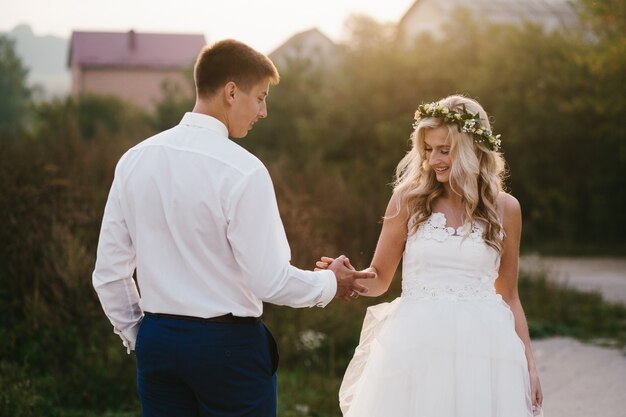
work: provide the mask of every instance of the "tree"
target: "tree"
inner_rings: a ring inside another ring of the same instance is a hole
[[[14,42],[10,39],[3,35],[0,35],[0,97],[3,97],[0,101],[0,135],[5,136],[15,136],[23,127],[24,123],[27,119],[30,102],[31,90],[26,86],[27,70],[15,52]]]
[[[160,131],[168,129],[178,124],[184,113],[193,110],[195,99],[195,84],[193,76],[193,68],[186,68],[180,72],[184,78],[183,82],[172,79],[166,79],[161,86],[163,97],[155,106],[153,113],[151,115],[151,123],[155,130]]]
[[[588,23],[595,34],[602,37],[615,38],[623,38],[626,33],[626,2],[623,0],[582,0],[581,2],[583,7],[581,15],[584,20]]]

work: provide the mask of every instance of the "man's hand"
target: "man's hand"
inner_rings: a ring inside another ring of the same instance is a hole
[[[342,255],[334,259],[324,257],[317,263],[318,269],[327,269],[334,272],[337,282],[337,289],[336,298],[340,298],[347,302],[352,298],[356,298],[360,294],[364,294],[368,292],[368,288],[355,281],[358,279],[372,279],[376,278],[375,272],[356,271],[345,256]]]

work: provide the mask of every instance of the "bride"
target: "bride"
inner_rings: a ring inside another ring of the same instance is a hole
[[[517,290],[521,218],[520,205],[514,197],[502,191],[503,158],[499,152],[500,138],[492,134],[487,115],[478,102],[456,95],[417,108],[411,149],[398,165],[393,196],[389,202],[378,244],[369,271],[377,273],[376,279],[360,282],[369,290],[360,294],[376,297],[387,291],[401,258],[403,258],[402,295],[394,301],[369,307],[364,321],[360,342],[348,367],[339,394],[341,411],[345,417],[530,417],[541,413],[542,393],[532,353],[527,324]],[[323,269],[334,259],[322,256],[316,267]]]

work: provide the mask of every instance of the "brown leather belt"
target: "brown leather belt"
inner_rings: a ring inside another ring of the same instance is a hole
[[[193,316],[178,315],[159,313],[144,312],[144,315],[149,316],[172,319],[176,320],[195,321],[207,323],[228,323],[251,324],[258,323],[261,319],[260,317],[241,317],[235,316],[231,313],[220,316],[208,318],[195,317]]]

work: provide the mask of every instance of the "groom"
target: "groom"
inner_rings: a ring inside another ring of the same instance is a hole
[[[145,140],[125,153],[118,163],[103,217],[93,283],[104,310],[127,349],[136,351],[138,386],[144,417],[233,416],[265,417],[276,416],[276,373],[278,358],[275,341],[260,319],[264,302],[295,307],[324,307],[335,297],[346,299],[355,291],[365,291],[355,279],[372,278],[373,274],[349,270],[340,257],[325,271],[304,271],[290,265],[290,250],[279,214],[272,183],[266,167],[255,157],[228,138],[244,138],[257,121],[267,117],[266,99],[270,85],[278,83],[279,75],[270,59],[241,42],[227,39],[202,50],[195,64],[196,103],[193,111],[185,114],[179,125]],[[132,278],[136,269],[137,286]]]

